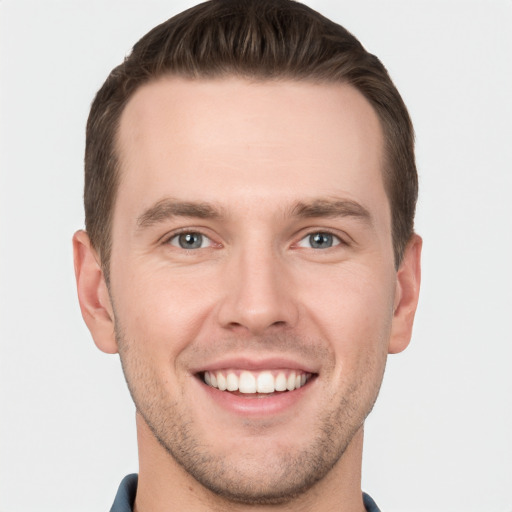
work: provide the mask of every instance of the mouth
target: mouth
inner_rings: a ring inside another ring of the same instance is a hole
[[[220,391],[226,392],[247,398],[263,398],[273,396],[277,394],[286,393],[297,390],[307,385],[316,375],[302,370],[288,369],[278,369],[253,371],[231,368],[212,371],[204,371],[199,373],[198,377],[207,385]]]

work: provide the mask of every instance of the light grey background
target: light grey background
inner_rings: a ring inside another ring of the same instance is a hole
[[[423,285],[413,342],[405,353],[391,357],[378,404],[367,423],[362,487],[371,493],[385,512],[512,512],[512,346],[511,323],[512,291],[512,1],[410,1],[308,1],[310,5],[344,25],[384,61],[410,109],[416,129],[421,192],[416,229],[424,236]],[[0,512],[108,510],[122,476],[137,469],[134,409],[125,386],[117,356],[108,356],[97,351],[82,321],[75,295],[71,248],[71,234],[84,223],[81,204],[84,127],[91,99],[109,72],[148,29],[195,2],[189,1],[1,0],[0,5],[1,140],[0,157]]]

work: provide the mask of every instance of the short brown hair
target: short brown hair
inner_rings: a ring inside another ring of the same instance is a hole
[[[116,152],[116,138],[123,109],[133,94],[141,85],[165,75],[174,75],[192,79],[220,77],[230,75],[267,80],[279,79],[308,80],[318,82],[350,84],[363,94],[378,114],[385,137],[384,181],[391,207],[393,244],[396,268],[400,264],[406,245],[412,234],[418,185],[414,154],[414,136],[412,124],[404,102],[379,59],[366,51],[356,38],[345,29],[306,6],[291,0],[211,0],[180,13],[153,29],[136,43],[131,54],[118,66],[114,68],[94,99],[87,124],[85,160],[85,188],[84,195],[86,228],[93,246],[99,253],[108,283],[111,246],[111,226],[118,182],[119,168]]]

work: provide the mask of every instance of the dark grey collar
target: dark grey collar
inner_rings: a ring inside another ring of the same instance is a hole
[[[138,474],[129,474],[122,481],[111,509],[110,512],[132,512],[137,488]],[[367,512],[380,512],[379,509],[373,499],[365,493],[363,493],[363,501]]]

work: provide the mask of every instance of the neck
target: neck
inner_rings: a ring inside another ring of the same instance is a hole
[[[139,477],[134,512],[162,512],[172,510],[181,510],[189,512],[213,512],[229,510],[233,512],[292,512],[361,512],[365,510],[362,502],[361,483],[361,475],[363,428],[358,429],[343,455],[325,477],[304,493],[284,503],[267,505],[242,504],[229,501],[205,488],[179,465],[158,442],[141,416],[137,413],[137,428],[139,455]]]

